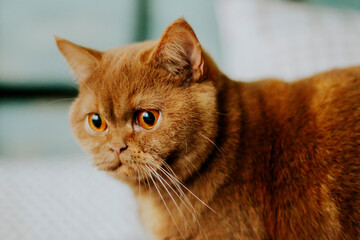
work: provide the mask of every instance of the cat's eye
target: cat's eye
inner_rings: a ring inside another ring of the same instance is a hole
[[[143,128],[147,130],[154,128],[158,120],[160,115],[159,111],[155,110],[142,110],[137,113],[137,123]]]
[[[87,122],[90,129],[96,132],[102,132],[106,130],[107,126],[106,122],[103,117],[99,114],[95,113],[92,113],[87,116]]]

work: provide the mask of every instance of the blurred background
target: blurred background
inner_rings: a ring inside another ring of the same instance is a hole
[[[91,161],[78,147],[71,133],[67,119],[69,106],[77,94],[77,84],[66,62],[58,51],[53,38],[54,34],[85,46],[102,50],[134,42],[158,38],[167,25],[183,15],[193,27],[202,45],[213,57],[223,71],[231,77],[243,81],[250,81],[265,77],[277,77],[290,81],[333,68],[360,64],[360,0],[184,0],[180,1],[172,0],[64,0],[60,1],[46,0],[0,0],[0,239],[8,240],[31,239],[145,239],[150,239],[143,230],[137,218],[135,200],[127,186],[114,180],[91,166]]]

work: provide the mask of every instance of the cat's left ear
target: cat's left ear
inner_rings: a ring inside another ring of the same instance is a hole
[[[201,81],[204,76],[204,62],[200,44],[193,30],[183,17],[170,24],[162,35],[157,46],[151,55],[151,59],[159,63],[168,70],[171,74],[176,75],[190,70],[192,75],[191,78],[194,81]]]
[[[55,37],[56,43],[60,51],[66,59],[69,64],[74,71],[79,81],[82,81],[90,77],[94,70],[97,66],[102,56],[102,52],[88,48],[83,47],[75,44],[69,41],[56,36]]]

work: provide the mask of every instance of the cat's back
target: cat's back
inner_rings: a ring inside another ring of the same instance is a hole
[[[311,89],[308,97],[309,99],[307,113],[317,131],[322,143],[333,151],[341,151],[343,162],[350,162],[354,165],[360,165],[360,66],[342,69],[337,69],[316,75],[308,79],[301,80],[292,84],[296,88],[298,84],[307,86],[302,88],[307,90]],[[356,183],[360,186],[360,182]],[[351,153],[351,156],[347,155]]]
[[[317,121],[323,126],[324,130],[336,129],[341,132],[349,130],[348,134],[351,135],[360,131],[360,67],[351,67],[353,68],[342,69],[338,69],[314,76],[310,81],[316,88],[316,93],[313,98],[312,107],[317,114]]]
[[[323,127],[335,127],[343,130],[347,127],[351,127],[353,133],[357,128],[354,126],[359,126],[360,118],[360,66],[342,69],[336,69],[290,83],[275,79],[270,79],[246,84],[242,87],[243,91],[241,96],[244,101],[245,111],[254,108],[259,111],[252,112],[258,116],[248,116],[251,117],[258,117],[265,121],[273,120],[279,124],[299,120],[299,126],[306,122],[312,120]]]
[[[242,117],[243,127],[243,139],[245,154],[253,167],[248,172],[249,182],[254,183],[253,192],[259,192],[257,198],[262,200],[264,209],[273,209],[273,211],[266,211],[264,217],[264,226],[269,235],[281,239],[293,239],[305,233],[313,239],[357,239],[360,235],[359,225],[360,221],[360,67],[353,67],[344,69],[338,69],[316,75],[312,77],[289,83],[277,80],[267,80],[251,83],[242,84],[241,98],[243,109]],[[264,191],[257,191],[260,187]]]
[[[354,67],[350,68],[334,70],[314,77],[313,81],[317,88],[317,93],[311,106],[316,113],[316,123],[321,135],[320,142],[322,157],[328,163],[329,173],[329,188],[339,213],[338,218],[341,225],[345,237],[342,239],[358,239],[360,236],[360,231],[359,227],[360,221],[360,67]]]

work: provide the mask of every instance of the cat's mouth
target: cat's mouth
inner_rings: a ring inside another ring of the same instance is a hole
[[[112,172],[128,172],[130,169],[130,172],[135,172],[139,171],[138,168],[145,167],[146,165],[146,163],[139,162],[135,161],[128,160],[118,161],[115,165],[107,167],[107,171]]]
[[[120,168],[123,164],[120,160],[116,165],[109,167],[109,171],[115,171]]]
[[[119,161],[116,165],[109,167],[110,172],[111,171],[115,171],[120,168],[120,167],[124,165],[132,166],[136,165],[134,166],[139,165],[147,165],[144,163],[133,161],[122,161],[124,162]]]
[[[113,159],[104,159],[100,162],[95,162],[95,166],[100,170],[107,172],[112,175],[116,177],[120,177],[122,180],[125,176],[125,179],[142,179],[146,177],[149,172],[156,172],[158,168],[158,163],[149,154],[137,155],[132,155],[125,153],[120,156],[113,157]]]
[[[114,172],[120,168],[123,164],[121,160],[120,162],[120,159],[116,159],[118,160],[115,160],[110,163],[111,162],[106,162],[102,161],[98,163],[96,162],[95,161],[95,166],[100,170],[110,172]]]

